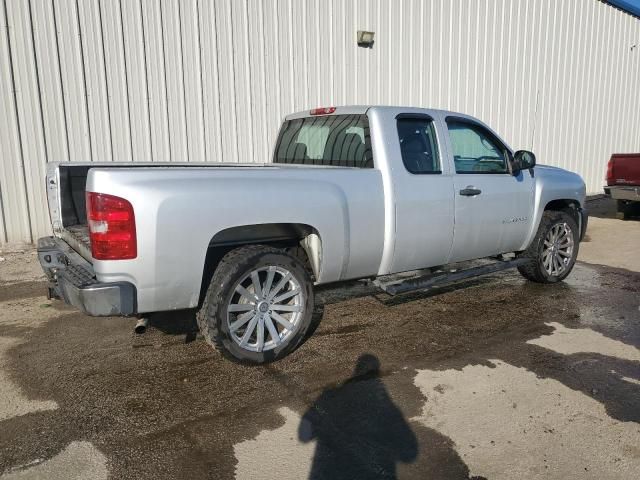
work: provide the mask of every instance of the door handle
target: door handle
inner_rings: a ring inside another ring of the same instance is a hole
[[[463,196],[475,196],[481,194],[481,190],[476,188],[472,186],[467,186],[466,188],[459,190],[459,194]]]

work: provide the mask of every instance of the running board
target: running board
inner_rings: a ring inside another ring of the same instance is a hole
[[[531,260],[528,258],[517,258],[512,260],[498,261],[494,263],[452,272],[425,275],[408,279],[403,281],[395,282],[384,284],[377,280],[373,283],[391,296],[418,290],[427,289],[439,285],[451,283],[466,279],[489,274],[516,267],[525,264]]]

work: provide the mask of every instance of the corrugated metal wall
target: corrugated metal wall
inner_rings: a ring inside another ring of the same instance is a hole
[[[596,0],[430,0],[279,0],[0,0],[0,244],[28,243],[49,231],[43,180],[46,161],[268,161],[280,120],[286,113],[321,105],[360,104],[395,104],[420,105],[462,111],[477,116],[495,127],[513,146],[533,149],[541,162],[576,170],[586,179],[589,192],[600,192],[607,158],[613,152],[640,151],[640,20]],[[373,49],[357,48],[355,37],[358,29],[376,31]]]

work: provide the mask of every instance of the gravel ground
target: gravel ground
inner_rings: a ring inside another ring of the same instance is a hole
[[[548,287],[527,282],[515,272],[502,273],[431,291],[393,298],[355,288],[323,293],[318,331],[296,352],[282,361],[263,367],[244,367],[225,360],[199,337],[190,312],[155,316],[147,335],[134,336],[131,319],[89,318],[44,296],[44,284],[33,252],[0,254],[0,363],[0,479],[201,478],[277,479],[395,478],[427,479],[485,478],[632,479],[640,473],[640,266],[639,261],[640,223],[593,217],[576,269],[564,283]]]

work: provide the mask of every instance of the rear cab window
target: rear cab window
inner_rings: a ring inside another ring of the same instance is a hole
[[[369,125],[367,116],[363,114],[351,114],[349,115],[333,115],[313,116],[285,121],[281,129],[274,154],[274,163],[287,164],[335,166],[341,167],[374,168],[370,138]]]

